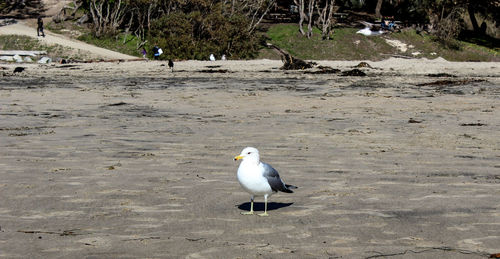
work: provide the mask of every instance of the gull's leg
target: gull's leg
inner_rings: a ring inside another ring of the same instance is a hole
[[[265,205],[265,209],[264,213],[260,214],[257,215],[261,216],[269,216],[269,214],[267,212],[267,202],[268,194],[265,194],[264,197]]]
[[[248,212],[241,212],[242,215],[252,215],[254,214],[253,207],[254,200],[254,196],[252,194],[251,199],[251,204],[250,211]]]

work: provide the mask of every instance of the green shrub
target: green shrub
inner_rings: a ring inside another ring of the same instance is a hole
[[[195,59],[199,60],[208,59],[209,55],[212,53],[218,57],[225,55],[229,58],[236,59],[246,59],[256,57],[259,47],[259,38],[256,34],[248,32],[248,21],[246,17],[238,15],[234,15],[230,17],[223,16],[221,10],[216,10],[211,12],[205,13],[198,11],[193,11],[189,13],[179,12],[172,13],[159,19],[153,21],[148,39],[150,51],[156,43],[165,53],[159,57],[163,59],[175,58],[176,59]]]

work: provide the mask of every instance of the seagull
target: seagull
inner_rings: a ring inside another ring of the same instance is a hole
[[[216,60],[214,54],[210,54],[210,58],[209,56],[210,61],[215,61]]]
[[[260,161],[259,151],[255,148],[251,147],[247,147],[242,150],[241,154],[234,158],[235,161],[242,160],[238,169],[237,174],[238,181],[245,191],[251,194],[251,206],[249,212],[242,212],[243,215],[250,215],[254,214],[253,208],[254,196],[264,196],[265,206],[265,212],[257,215],[262,216],[268,216],[267,209],[267,205],[268,197],[279,191],[289,193],[293,193],[292,189],[298,188],[296,186],[285,184],[280,177],[278,173],[271,165],[261,162]]]
[[[365,28],[358,31],[356,33],[362,34],[366,36],[377,36],[385,33],[386,32],[381,29],[380,29],[377,31],[373,31],[374,24],[367,22],[363,21],[359,22],[364,25],[365,25]]]
[[[170,69],[171,68],[172,73],[174,69],[174,63],[172,59],[169,59],[168,61],[168,65]]]

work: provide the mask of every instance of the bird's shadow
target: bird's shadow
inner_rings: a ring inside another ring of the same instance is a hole
[[[286,203],[272,202],[268,202],[268,206],[267,209],[268,211],[275,210],[292,205],[294,203]],[[264,211],[265,205],[264,207],[264,202],[254,202],[254,211]],[[239,205],[238,206],[239,209],[247,211],[250,211],[250,202],[246,202]]]

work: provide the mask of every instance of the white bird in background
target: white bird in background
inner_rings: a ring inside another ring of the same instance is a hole
[[[210,54],[210,58],[209,56],[210,61],[215,61],[216,60],[214,54]]]
[[[386,32],[381,29],[377,30],[379,31],[374,31],[373,28],[374,28],[374,24],[367,22],[363,21],[359,22],[364,25],[365,25],[365,28],[358,31],[356,33],[362,34],[366,36],[377,36],[381,35],[385,33]]]
[[[268,216],[267,211],[267,205],[268,197],[279,191],[289,193],[293,193],[292,189],[296,189],[296,186],[285,184],[281,179],[277,171],[273,167],[268,164],[261,162],[260,161],[259,151],[255,148],[251,147],[247,147],[242,150],[241,154],[235,157],[234,160],[242,160],[237,172],[237,177],[240,184],[244,190],[251,194],[251,204],[250,211],[241,214],[248,215],[254,214],[253,208],[254,196],[263,196],[265,203],[265,212],[257,215],[262,216]]]

